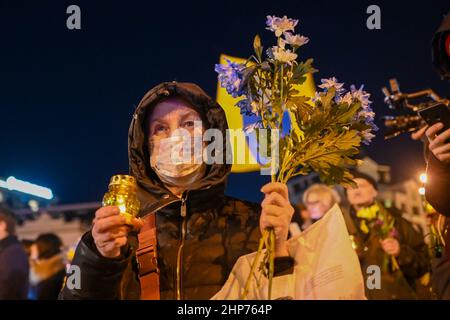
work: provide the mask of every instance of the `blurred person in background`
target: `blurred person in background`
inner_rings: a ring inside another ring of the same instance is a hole
[[[330,210],[335,204],[339,204],[341,200],[340,197],[336,191],[330,187],[324,184],[313,184],[304,192],[303,197],[303,201],[310,215],[311,223],[313,223],[322,218],[328,210]]]
[[[29,265],[27,256],[21,244],[15,235],[16,222],[12,212],[4,208],[0,208],[0,300],[4,299],[13,300],[26,299],[28,291]]]
[[[450,235],[448,232],[448,227],[450,223],[450,198],[449,194],[450,184],[450,128],[445,128],[444,123],[440,122],[430,126],[425,126],[411,135],[414,140],[421,140],[424,142],[425,160],[427,164],[427,176],[428,180],[425,195],[426,199],[437,212],[435,221],[440,221],[435,229],[441,232],[441,241],[445,247],[441,254],[432,256],[432,278],[433,288],[439,299],[450,299],[450,251],[449,247]],[[450,30],[450,12],[444,18],[441,24],[433,37],[432,43],[433,47],[432,53],[433,59],[433,63],[442,80],[450,80],[450,47],[448,44],[448,33]]]
[[[22,239],[21,242],[22,246],[24,250],[27,255],[28,258],[30,258],[31,254],[31,248],[34,242],[33,240],[26,239]]]
[[[436,227],[436,229],[443,229],[447,230],[450,222],[450,198],[449,194],[450,186],[450,129],[443,131],[443,123],[438,123],[430,127],[426,126],[415,132],[411,135],[414,140],[421,140],[424,144],[424,155],[427,166],[427,178],[426,191],[425,195],[426,199],[437,212],[437,216],[440,214],[447,217],[439,220],[443,221],[442,225]],[[450,300],[450,251],[448,243],[450,242],[450,234],[447,232],[442,232],[444,242],[446,246],[441,256],[433,256],[431,260],[433,289],[439,299]]]
[[[38,236],[31,248],[30,282],[31,286],[30,291],[30,296],[32,299],[43,300],[56,300],[62,288],[65,276],[65,261],[61,250],[62,242],[58,236],[52,233],[47,233]]]
[[[450,224],[450,219],[446,218],[435,211],[433,211],[428,213],[428,223],[430,230],[429,234],[432,272],[432,277],[431,278],[433,293],[437,299],[444,300],[450,300],[450,262],[448,258],[450,255],[450,249],[448,245],[448,231]],[[426,209],[433,210],[429,205]]]
[[[378,300],[401,299],[399,300],[410,299],[427,298],[418,295],[419,279],[429,272],[429,266],[428,249],[423,240],[423,236],[413,228],[410,222],[402,218],[402,213],[394,208],[385,208],[375,200],[378,194],[377,182],[370,176],[360,172],[353,172],[356,188],[346,188],[347,198],[351,206],[350,213],[351,220],[346,221],[348,229],[356,251],[359,256],[363,275],[367,284],[367,278],[372,275],[368,271],[368,266],[379,266],[381,271],[381,288],[366,288],[366,295],[368,299]],[[389,228],[387,223],[379,213],[384,209],[393,221],[393,228]],[[383,228],[387,230],[385,235],[380,232]]]
[[[289,226],[289,236],[292,238],[297,236],[311,224],[310,221],[310,217],[309,213],[303,203],[298,203],[298,205],[294,207],[295,211],[292,218],[291,222]]]
[[[338,193],[333,189],[324,184],[313,184],[307,189],[305,191],[303,195],[303,203],[298,204],[296,210],[289,228],[290,234],[291,237],[295,237],[305,230],[315,222],[324,216],[324,215],[333,205],[337,203],[339,204],[341,199]]]
[[[441,123],[437,123],[430,127],[426,126],[411,135],[414,140],[423,140],[425,151],[425,159],[427,163],[427,174],[429,182],[426,189],[426,199],[438,212],[448,217],[450,216],[450,198],[449,194],[450,184],[450,129],[443,131],[444,125]]]

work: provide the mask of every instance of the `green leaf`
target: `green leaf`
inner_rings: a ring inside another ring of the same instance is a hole
[[[341,123],[348,123],[353,119],[356,114],[361,108],[361,104],[362,103],[358,102],[352,104],[346,108],[343,104],[340,104],[337,109],[337,110],[342,111],[336,118],[336,122]]]
[[[331,109],[332,107],[332,102],[336,94],[336,89],[333,87],[331,87],[326,93],[324,97],[322,97],[321,102],[322,100],[322,105],[326,108]]]
[[[291,122],[295,120],[295,126],[299,126],[299,130],[303,122],[308,121],[313,111],[313,107],[309,103],[311,99],[305,96],[293,96],[295,97],[290,97],[286,103],[286,105],[290,113],[291,117]]]
[[[296,146],[294,146],[294,161],[288,164],[287,172],[289,177],[300,174],[304,174],[310,170],[317,172],[322,181],[329,184],[342,183],[349,186],[353,183],[347,166],[356,164],[355,160],[350,157],[357,153],[361,140],[356,130],[339,132],[335,131],[331,131],[327,134],[322,134],[325,132],[315,132],[313,136],[309,136]]]
[[[253,44],[255,50],[259,49],[261,47],[261,43],[260,36],[258,35],[256,35],[254,39]]]
[[[295,141],[300,141],[304,139],[304,133],[300,128],[300,119],[298,119],[296,115],[300,113],[298,113],[290,110],[288,110],[290,119],[291,129],[292,136]]]
[[[262,53],[263,49],[261,44],[261,40],[259,36],[260,35],[256,35],[253,42],[253,47],[256,55],[258,59],[258,62],[261,63],[262,61]]]
[[[302,84],[306,79],[305,75],[309,73],[314,73],[319,71],[312,66],[314,60],[311,58],[304,62],[300,62],[294,69],[293,71],[292,82],[295,84]]]
[[[338,136],[336,137],[335,146],[339,149],[345,150],[354,148],[355,146],[359,146],[361,141],[361,137],[359,136],[357,131],[353,130],[349,131],[347,131],[342,133]]]

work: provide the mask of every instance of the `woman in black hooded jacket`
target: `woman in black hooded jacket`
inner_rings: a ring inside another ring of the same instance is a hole
[[[195,84],[187,83],[167,82],[156,86],[146,94],[135,111],[129,132],[129,156],[130,174],[138,181],[138,196],[141,203],[140,217],[144,218],[155,212],[157,236],[157,264],[159,272],[159,295],[161,299],[208,299],[221,289],[237,259],[242,255],[256,251],[262,228],[274,226],[276,238],[275,276],[292,272],[293,262],[284,245],[293,211],[288,199],[287,186],[272,182],[263,187],[265,198],[261,205],[235,199],[224,194],[226,179],[232,164],[216,163],[202,166],[201,174],[190,180],[188,184],[180,188],[169,187],[170,181],[164,180],[160,172],[154,172],[158,165],[152,162],[152,138],[149,130],[155,130],[159,134],[168,128],[155,128],[152,113],[157,104],[169,98],[181,99],[200,116],[204,129],[214,128],[219,129],[223,137],[221,153],[226,154],[227,138],[226,131],[228,127],[224,110]],[[106,228],[101,219],[109,215],[119,219],[117,208],[107,207],[98,210],[92,229],[83,236],[78,246],[72,263],[80,268],[81,282],[79,287],[66,284],[60,295],[60,299],[141,299],[142,289],[136,253],[138,246],[138,232],[142,224],[136,219],[134,232],[123,233],[123,228],[114,229],[118,237],[113,241],[102,241],[104,235],[99,232]],[[115,237],[113,232],[109,237]]]

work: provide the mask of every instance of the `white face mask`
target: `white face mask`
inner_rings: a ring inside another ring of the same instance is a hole
[[[161,180],[161,181],[167,185],[178,187],[184,187],[189,185],[199,179],[203,177],[206,167],[202,160],[203,150],[201,141],[195,141],[193,145],[191,138],[177,135],[159,141],[153,148],[150,159],[150,164],[152,168]]]

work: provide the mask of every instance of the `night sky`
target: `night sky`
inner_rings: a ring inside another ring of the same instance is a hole
[[[127,149],[127,132],[134,108],[148,89],[161,82],[174,80],[196,82],[214,97],[217,80],[214,67],[221,53],[244,57],[252,54],[252,39],[259,32],[266,47],[273,44],[273,35],[265,29],[265,15],[284,15],[301,20],[296,30],[312,40],[301,52],[301,58],[313,57],[319,72],[314,79],[335,76],[347,85],[365,83],[365,89],[373,94],[374,108],[378,117],[389,112],[384,104],[381,89],[395,76],[405,92],[431,87],[444,96],[449,95],[449,83],[441,81],[432,66],[430,42],[444,15],[450,11],[450,1],[287,1],[234,1],[227,3],[220,1],[195,2],[151,1],[140,2],[124,1],[16,1],[0,1],[0,177],[13,176],[52,188],[62,203],[99,201],[106,190],[110,175],[128,170]],[[421,144],[410,140],[408,136],[384,142],[381,131],[372,145],[365,151],[378,162],[392,166],[393,178],[398,181],[416,175],[424,166]],[[260,200],[259,188],[265,180],[256,173],[230,176],[228,193],[242,198]],[[66,9],[71,3],[81,6],[82,30],[72,31],[66,28]],[[381,6],[381,30],[367,30],[366,25],[366,9],[371,3]]]

